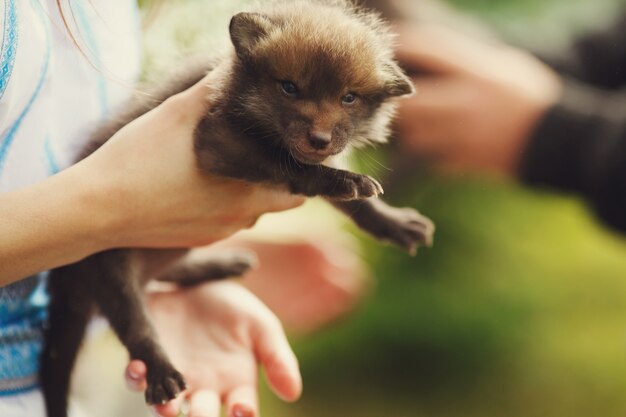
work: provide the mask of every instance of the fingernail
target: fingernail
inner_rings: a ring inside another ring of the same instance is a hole
[[[238,404],[234,406],[233,411],[233,417],[254,417],[254,412],[247,406],[242,404]]]
[[[154,409],[155,408],[150,408],[150,414],[154,417],[161,417],[163,416]]]
[[[131,379],[136,380],[137,380],[141,377],[137,373],[130,370],[128,370],[128,375]]]

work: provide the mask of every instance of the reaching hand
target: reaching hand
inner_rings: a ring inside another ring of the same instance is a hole
[[[561,88],[561,81],[549,68],[527,53],[502,45],[486,44],[444,28],[424,24],[402,30],[396,55],[406,69],[417,74],[414,79],[418,94],[402,101],[397,122],[400,145],[413,154],[431,158],[442,167],[449,170],[461,170],[488,171],[513,176],[529,136],[545,112],[557,101]]]
[[[162,345],[179,371],[185,376],[189,389],[170,403],[154,407],[161,416],[176,417],[183,397],[189,401],[189,417],[218,417],[221,403],[225,405],[228,417],[258,417],[257,384],[258,365],[263,365],[268,381],[277,395],[287,401],[297,400],[301,392],[301,379],[296,358],[289,345],[280,323],[273,313],[245,288],[233,282],[216,282],[184,290],[175,290],[149,293],[148,306]],[[146,369],[142,361],[132,361],[127,368],[126,379],[130,389],[144,390]]]

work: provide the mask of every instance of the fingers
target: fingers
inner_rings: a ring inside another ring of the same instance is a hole
[[[468,36],[441,26],[429,24],[419,24],[421,25],[401,28],[396,51],[396,58],[409,70],[442,74],[467,74],[475,72],[476,68],[483,68],[490,64],[493,47]]]
[[[453,55],[454,49],[459,49],[454,44],[450,45],[450,40],[438,35],[438,30],[431,27],[427,28],[406,27],[400,29],[400,34],[397,41],[396,56],[399,62],[405,66],[408,70],[448,74],[462,71],[461,63]]]
[[[402,102],[399,108],[395,126],[401,144],[408,150],[422,156],[438,157],[442,154],[446,154],[456,145],[452,139],[457,136],[458,130],[463,128],[466,120],[464,107],[470,98],[467,90],[454,79],[438,77],[422,77],[416,79],[418,94]]]
[[[296,357],[289,344],[280,322],[276,319],[275,323],[257,331],[255,337],[256,347],[258,360],[264,368],[268,380],[273,391],[282,399],[286,401],[295,401],[300,397],[302,390],[302,381],[298,363]]]
[[[297,207],[303,204],[306,200],[304,197],[291,194],[284,190],[260,186],[259,188],[260,196],[267,204],[266,212],[277,212],[286,210]]]
[[[270,186],[262,184],[256,184],[244,181],[233,179],[227,179],[215,177],[208,177],[207,180],[212,187],[223,187],[224,193],[235,198],[233,205],[237,207],[246,207],[249,209],[243,213],[247,216],[257,217],[265,213],[282,211],[297,207],[301,205],[306,201],[305,197],[292,194],[285,189],[278,186]]]
[[[207,390],[200,390],[193,392],[189,398],[189,410],[188,417],[219,417],[221,404],[220,397],[215,391]]]
[[[127,367],[125,373],[125,378],[127,386],[130,390],[135,391],[143,392],[147,388],[146,377],[147,368],[143,361],[137,360],[132,360]]]
[[[208,110],[213,92],[212,83],[216,82],[214,72],[210,72],[198,82],[183,92],[178,94],[177,97],[186,101],[185,111],[200,115]]]
[[[256,417],[259,415],[258,410],[257,388],[253,386],[243,386],[232,390],[226,397],[226,417]]]
[[[170,401],[165,404],[160,405],[156,405],[153,407],[156,414],[160,417],[177,417],[179,414],[183,400],[184,395],[179,395],[178,397]]]

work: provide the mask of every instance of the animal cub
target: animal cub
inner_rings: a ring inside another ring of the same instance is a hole
[[[230,22],[230,35],[234,49],[231,55],[197,69],[190,69],[155,93],[149,104],[137,101],[130,104],[129,112],[101,128],[92,138],[81,159],[98,148],[123,126],[166,99],[198,82],[210,71],[214,93],[210,99],[211,106],[195,128],[195,151],[198,167],[208,174],[283,187],[295,194],[324,197],[378,239],[391,242],[413,253],[418,246],[431,244],[433,224],[414,210],[392,208],[376,197],[383,192],[381,185],[371,177],[332,167],[337,156],[350,149],[368,144],[385,142],[396,98],[413,93],[412,84],[393,60],[392,35],[377,16],[342,1],[289,1],[271,4],[258,12],[237,14]],[[151,279],[189,285],[243,273],[250,266],[249,259],[241,256],[219,257],[192,264],[185,262],[185,251],[118,249],[96,254],[74,264],[53,270],[49,282],[51,301],[49,326],[42,361],[42,384],[50,417],[64,417],[66,413],[70,373],[92,310],[96,308],[106,317],[133,359],[140,359],[147,364],[147,389],[144,397],[149,404],[162,403],[175,397],[186,384],[158,343],[142,302],[142,286]]]

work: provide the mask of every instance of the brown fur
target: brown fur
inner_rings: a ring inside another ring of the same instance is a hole
[[[217,90],[210,99],[211,107],[196,127],[194,140],[198,167],[209,174],[284,187],[297,194],[324,197],[352,217],[357,224],[381,240],[391,241],[412,252],[421,244],[430,244],[433,224],[414,210],[392,208],[375,198],[383,192],[380,184],[370,177],[330,167],[334,157],[352,147],[385,140],[395,97],[411,93],[412,85],[391,58],[391,35],[375,15],[362,12],[341,1],[316,2],[292,1],[271,6],[261,13],[241,13],[232,18],[230,29],[235,50],[231,56],[221,60],[211,72],[212,84]],[[173,366],[157,341],[141,300],[142,286],[150,279],[193,285],[213,279],[242,274],[252,263],[250,256],[239,254],[191,263],[185,262],[185,251],[152,251],[132,249],[117,249],[96,254],[77,263],[53,270],[48,283],[51,295],[50,320],[42,361],[41,378],[49,417],[64,417],[66,413],[70,372],[89,316],[95,306],[106,317],[133,359],[142,359],[148,367],[146,401],[151,404],[164,402],[175,397],[185,386],[182,376]],[[200,81],[212,66],[186,68],[182,77],[172,79],[149,103],[133,102],[127,113],[98,131],[80,157],[85,157],[104,143],[120,128],[170,96]],[[286,80],[297,85],[297,95],[284,91]],[[346,103],[348,93],[356,94],[355,102]]]

